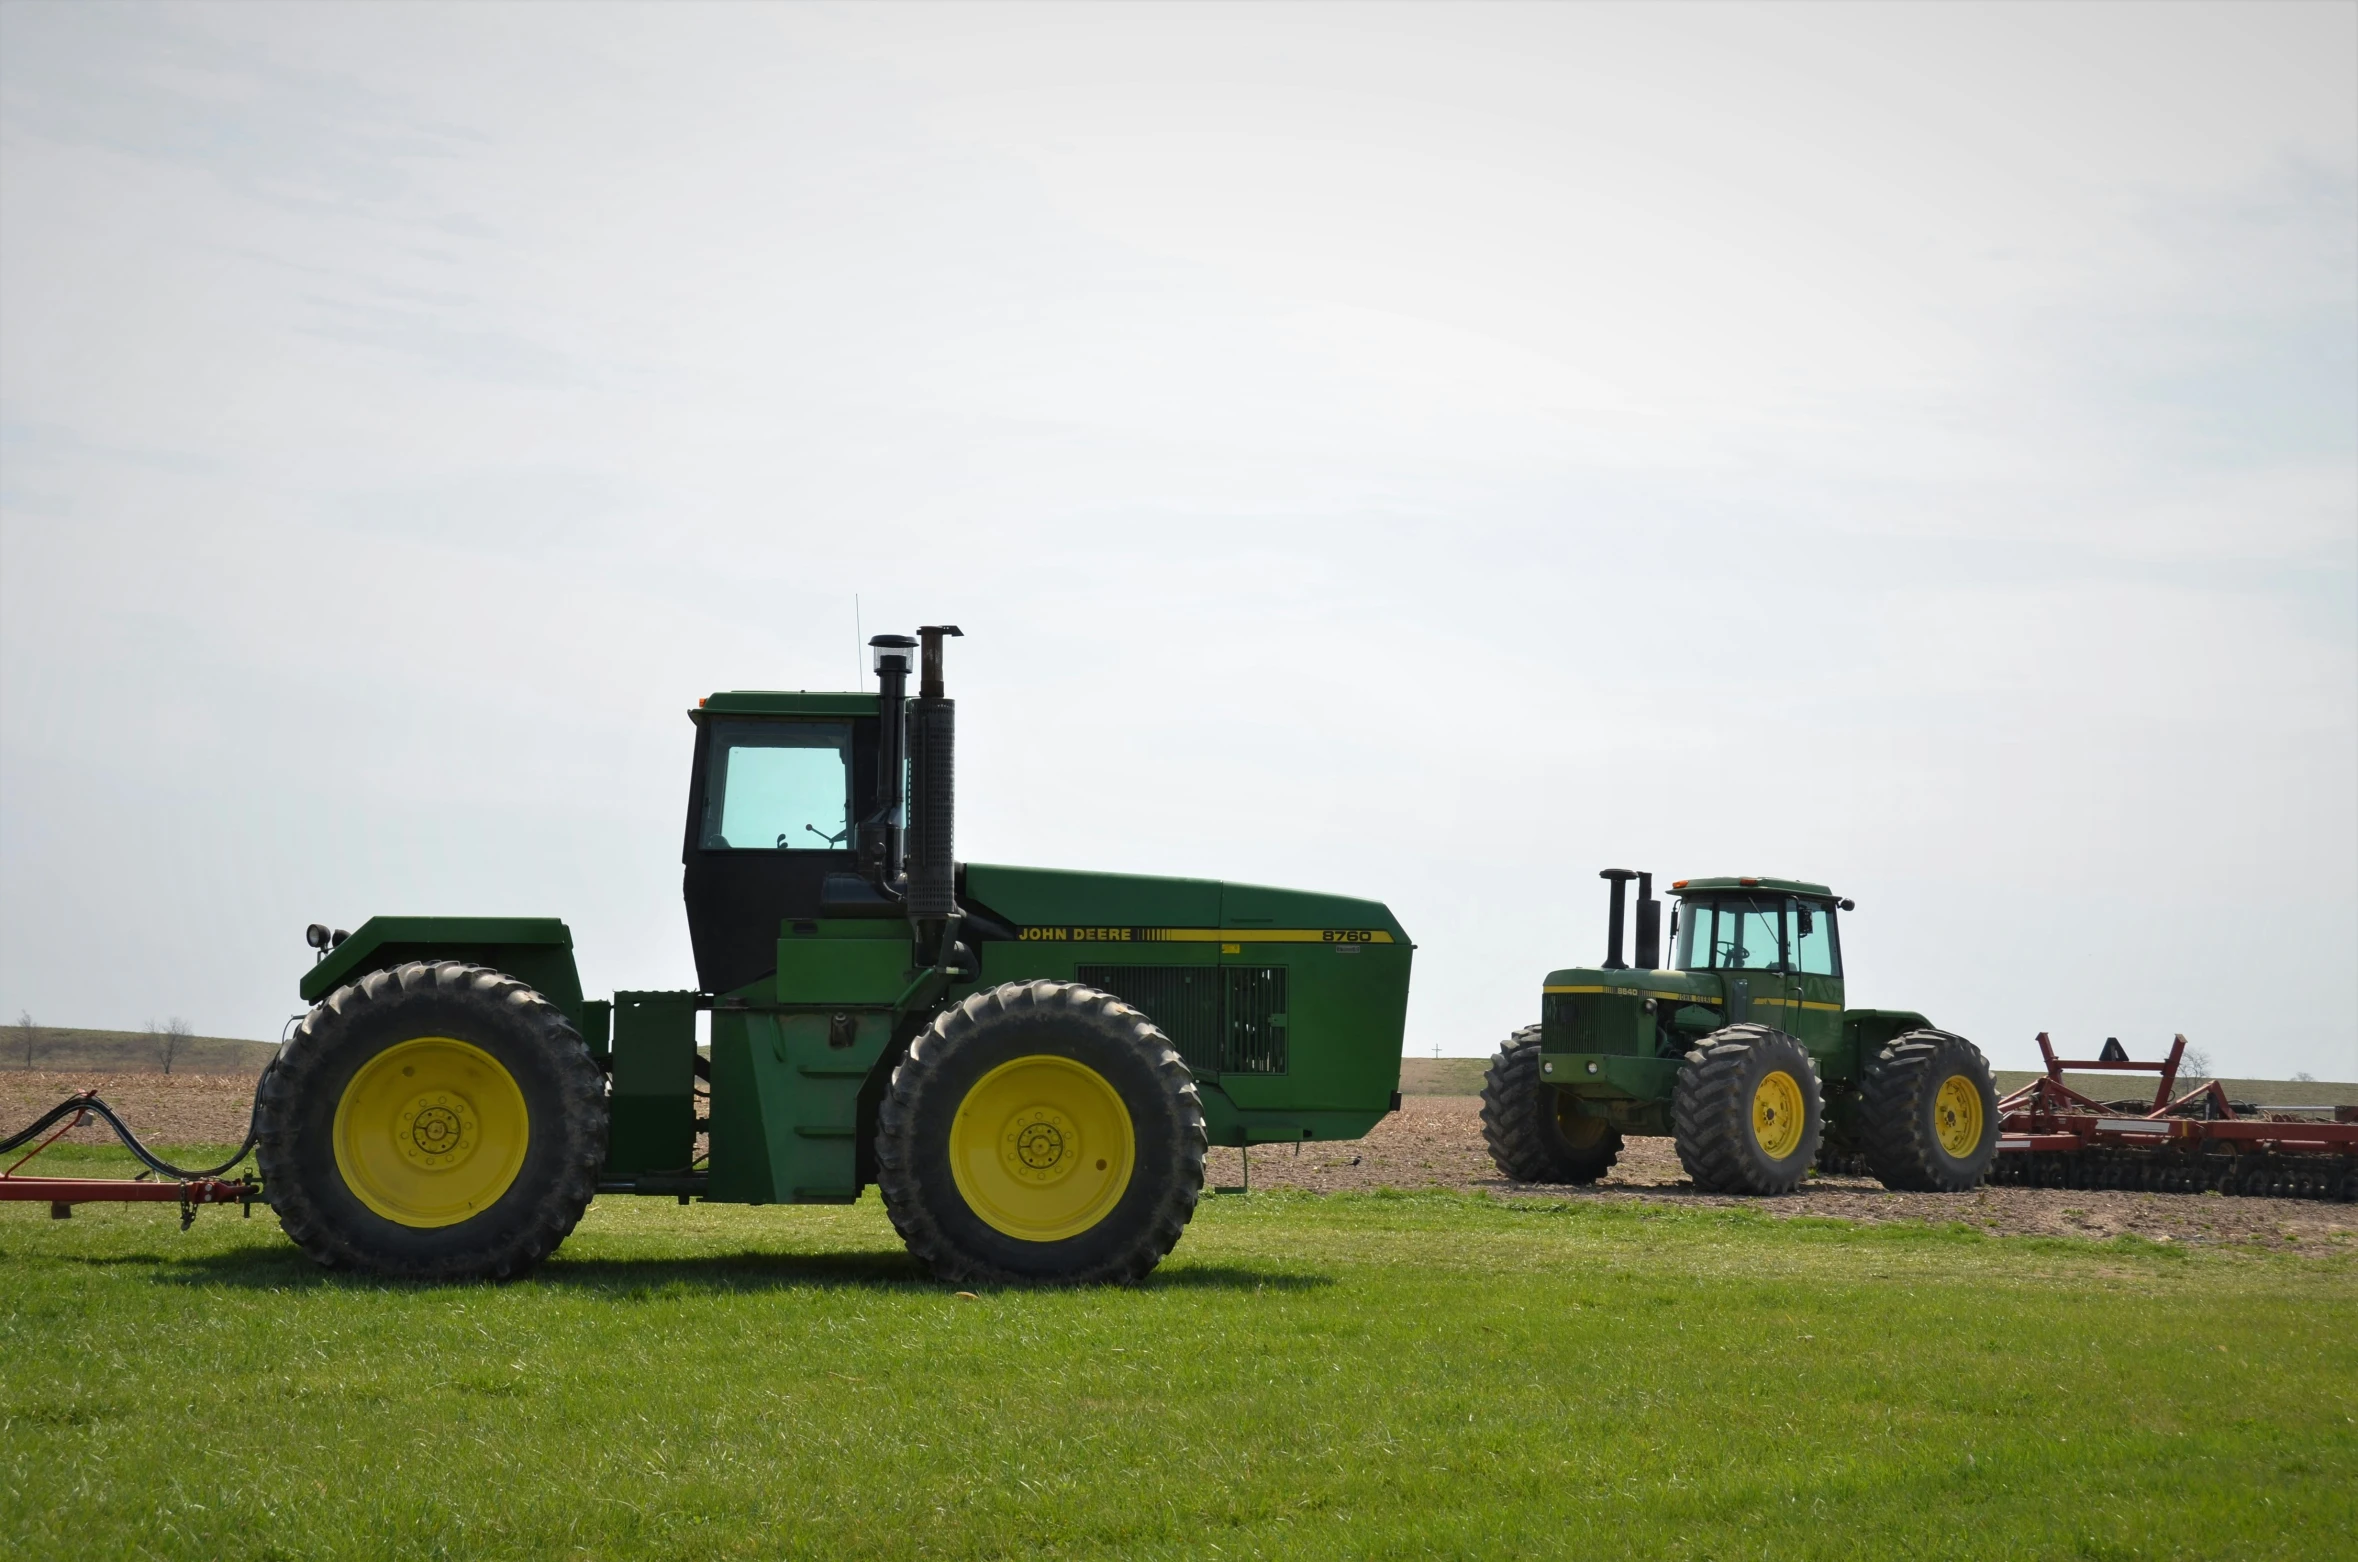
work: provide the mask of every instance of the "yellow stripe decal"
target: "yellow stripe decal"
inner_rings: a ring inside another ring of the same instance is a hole
[[[1543,994],[1617,994],[1625,996],[1643,996],[1686,1003],[1706,1002],[1697,995],[1631,987],[1615,987],[1600,985],[1543,985]]]
[[[1375,944],[1390,945],[1396,941],[1391,933],[1380,929],[1346,928],[1225,928],[1092,926],[1062,925],[1023,927],[1018,934],[1022,942],[1095,943],[1317,943],[1341,945]]]
[[[1666,1000],[1710,1006],[1725,1001],[1691,994],[1646,989],[1613,987],[1602,985],[1543,985],[1543,995],[1568,994],[1618,994],[1626,996],[1643,996]],[[1843,1012],[1843,1005],[1779,997],[1757,997],[1750,1000],[1752,1004],[1791,1007],[1828,1012]]]

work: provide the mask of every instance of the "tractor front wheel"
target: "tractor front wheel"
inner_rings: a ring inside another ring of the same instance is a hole
[[[1191,1075],[1170,1041],[1145,1015],[1109,993],[1042,979],[978,992],[940,1014],[897,1066],[879,1113],[876,1146],[878,1181],[888,1214],[912,1253],[943,1280],[992,1283],[1104,1283],[1142,1280],[1177,1243],[1200,1198],[1207,1141],[1200,1100]]]
[[[492,969],[437,961],[376,971],[334,991],[308,1014],[257,1090],[257,1156],[267,1195],[287,1236],[320,1264],[404,1280],[508,1279],[536,1265],[571,1232],[593,1195],[607,1144],[604,1080],[573,1024],[537,990]]]
[[[1899,1035],[1866,1062],[1861,1083],[1860,1128],[1870,1167],[1890,1190],[1962,1193],[1980,1184],[1996,1157],[1999,1126],[1998,1097],[1992,1073],[1981,1051],[1962,1037],[1928,1028]]]
[[[1738,1023],[1709,1034],[1688,1056],[1678,1078],[1672,1107],[1678,1157],[1700,1191],[1764,1195],[1785,1195],[1797,1186],[1817,1155],[1822,1133],[1822,1100],[1817,1072],[1806,1050],[1791,1036],[1762,1024]]]
[[[1593,1183],[1613,1167],[1623,1146],[1622,1134],[1608,1121],[1580,1113],[1572,1097],[1543,1081],[1540,1071],[1541,1029],[1533,1025],[1516,1031],[1492,1056],[1483,1084],[1481,1118],[1484,1140],[1499,1171],[1513,1182],[1571,1184]]]

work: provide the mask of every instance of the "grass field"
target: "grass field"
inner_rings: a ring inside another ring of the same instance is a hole
[[[327,1276],[296,1255],[268,1218],[209,1211],[187,1235],[159,1208],[0,1209],[0,1551],[41,1557],[1448,1556],[2323,1558],[2358,1552],[2358,1260],[1766,1219],[1749,1212],[1411,1195],[1211,1198],[1173,1259],[1143,1289],[960,1296],[917,1277],[876,1206],[752,1210],[606,1198],[537,1277],[508,1287],[393,1288]],[[119,1152],[74,1148],[53,1169],[125,1170]]]

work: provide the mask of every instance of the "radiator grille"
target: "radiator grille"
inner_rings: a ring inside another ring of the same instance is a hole
[[[1222,1068],[1235,1072],[1281,1074],[1287,1070],[1285,971],[1282,967],[1264,968],[1225,968],[1221,974],[1226,978]]]
[[[1192,1070],[1209,1075],[1223,1072],[1281,1074],[1287,1071],[1286,971],[1283,967],[1239,968],[1085,965],[1076,968],[1076,980],[1116,995],[1147,1014],[1170,1038]]]

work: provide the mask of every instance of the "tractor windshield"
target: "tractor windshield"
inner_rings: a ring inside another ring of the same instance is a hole
[[[852,732],[848,722],[774,721],[714,722],[700,845],[704,849],[841,850],[848,832]]]
[[[1757,970],[1805,975],[1840,976],[1842,967],[1832,905],[1786,897],[1748,896],[1683,901],[1676,914],[1675,964],[1682,970]]]
[[[1719,900],[1688,900],[1680,906],[1676,953],[1677,967],[1690,970],[1747,969],[1781,971],[1789,969],[1783,941],[1783,899],[1742,897]]]

